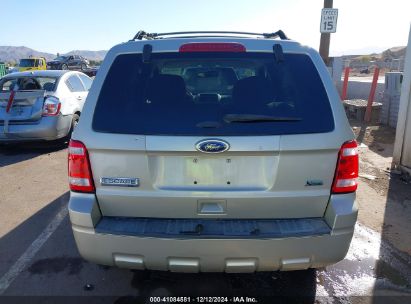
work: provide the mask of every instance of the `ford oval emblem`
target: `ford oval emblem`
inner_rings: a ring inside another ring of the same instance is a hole
[[[221,153],[227,151],[230,147],[230,145],[226,142],[221,140],[215,139],[206,139],[208,140],[203,140],[197,143],[196,145],[196,149],[201,152],[208,153]]]

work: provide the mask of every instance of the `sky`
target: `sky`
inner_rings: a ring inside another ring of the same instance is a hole
[[[139,29],[149,32],[161,32],[203,30],[224,30],[258,32],[273,32],[281,28],[290,38],[318,50],[320,38],[320,17],[323,0],[147,0],[35,0],[0,0],[2,26],[0,30],[0,45],[26,46],[42,52],[63,53],[73,50],[106,50],[117,44],[131,39]],[[331,35],[330,54],[334,56],[352,54],[363,54],[381,51],[394,46],[406,45],[411,21],[411,0],[334,0],[334,7],[339,9],[337,32]]]

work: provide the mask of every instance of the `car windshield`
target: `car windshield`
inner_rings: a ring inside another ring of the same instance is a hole
[[[19,67],[35,67],[36,60],[34,59],[21,59],[19,65]]]
[[[334,122],[329,101],[321,79],[310,57],[303,54],[284,54],[284,60],[277,62],[273,53],[188,53],[153,53],[149,63],[143,63],[141,54],[126,54],[117,56],[106,77],[98,99],[93,120],[93,127],[96,131],[113,133],[159,135],[203,135],[212,136],[235,135],[266,135],[328,132],[333,130]]]
[[[67,56],[59,56],[54,59],[56,61],[63,61],[67,59]]]
[[[0,81],[0,91],[5,92],[13,90],[23,91],[24,90],[37,90],[54,91],[57,83],[57,78],[51,77],[19,77],[17,78],[5,78]]]

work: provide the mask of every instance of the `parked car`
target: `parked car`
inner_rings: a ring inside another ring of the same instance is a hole
[[[47,64],[47,68],[49,69],[56,70],[79,70],[83,71],[87,69],[88,69],[89,61],[83,57],[79,55],[66,55],[64,56],[59,56],[53,60],[48,62]]]
[[[81,71],[90,77],[95,77],[97,74],[99,67],[100,66],[93,66],[95,67],[86,68],[88,69]]]
[[[365,68],[361,69],[360,70],[360,74],[369,74],[370,72],[368,67]]]
[[[31,58],[26,58],[20,59],[18,67],[18,71],[22,72],[25,71],[43,70],[47,70],[46,59],[43,57],[29,57]]]
[[[181,272],[244,272],[305,269],[321,267],[341,261],[346,254],[352,238],[357,215],[355,196],[358,172],[358,155],[357,146],[338,94],[326,67],[317,51],[290,40],[281,31],[271,34],[217,33],[204,34],[192,33],[148,34],[140,32],[134,40],[113,47],[108,53],[95,79],[82,114],[82,119],[73,134],[68,151],[70,197],[69,210],[73,233],[80,253],[86,259],[95,263],[135,269],[151,269]]]
[[[67,71],[36,71],[32,72],[21,72],[9,74],[4,77],[0,80],[0,143],[11,143],[43,140],[48,141],[68,138],[79,120],[85,100],[92,82],[90,78],[81,72]]]
[[[15,73],[13,72],[18,72],[18,67],[14,66],[8,66],[10,67],[6,67],[6,74]]]

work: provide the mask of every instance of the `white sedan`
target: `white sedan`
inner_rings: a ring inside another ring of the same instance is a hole
[[[46,141],[69,138],[76,124],[78,123],[85,100],[92,83],[92,79],[83,73],[74,71],[48,70],[40,71],[22,72],[9,74],[0,79],[0,143],[35,141],[46,140]]]

